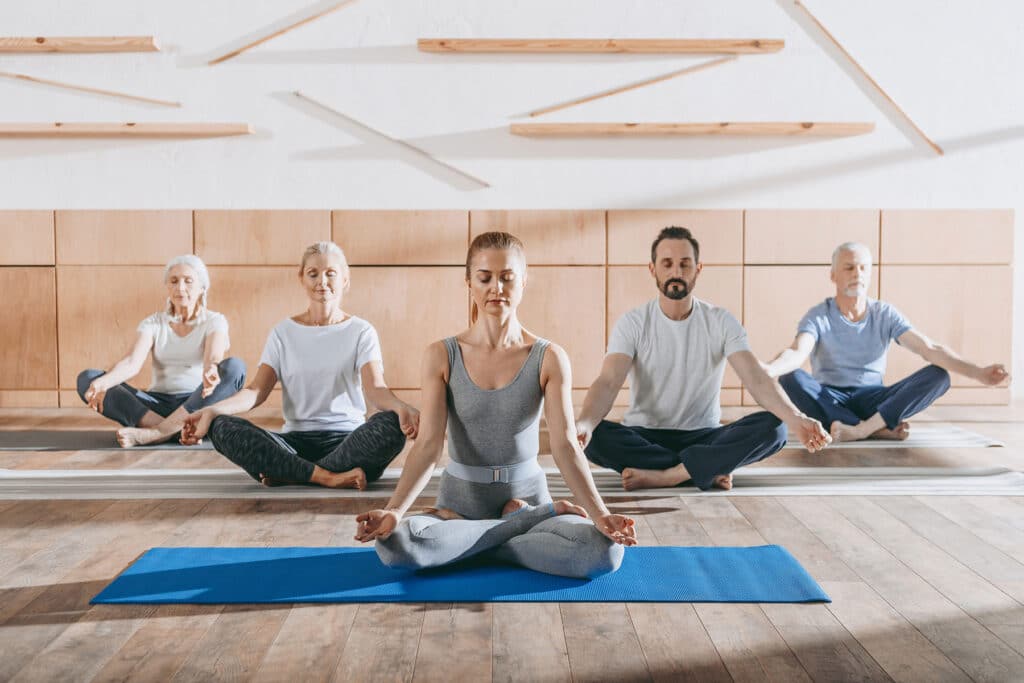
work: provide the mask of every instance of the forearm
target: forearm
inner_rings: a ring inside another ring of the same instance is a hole
[[[580,414],[578,422],[587,424],[595,428],[610,411],[613,405],[618,390],[605,382],[598,380],[591,386],[586,395]]]
[[[207,340],[204,346],[204,353],[203,366],[204,370],[212,365],[220,363],[224,358],[228,348],[228,343],[226,339],[221,339],[212,335]]]
[[[555,463],[578,504],[585,508],[593,520],[609,513],[607,508],[596,487],[587,461],[580,447],[566,435],[566,439],[558,444],[552,444],[552,451]]]
[[[137,375],[141,368],[141,364],[136,363],[130,358],[124,358],[118,362],[107,371],[103,377],[106,382],[112,387],[128,380]]]
[[[394,511],[403,516],[429,481],[436,463],[440,456],[442,445],[441,441],[429,441],[421,439],[415,442],[408,455],[394,493],[387,504],[386,509]]]
[[[974,379],[979,379],[982,368],[962,358],[951,349],[940,344],[936,344],[921,355],[928,362],[938,366],[950,372],[958,374]]]
[[[784,422],[788,422],[802,415],[798,408],[794,405],[778,383],[765,374],[761,374],[748,384],[747,388],[757,403]]]
[[[388,387],[373,386],[365,388],[365,394],[370,401],[378,410],[385,411],[398,411],[408,405],[396,396]]]
[[[801,366],[807,356],[791,348],[786,348],[780,354],[767,365],[766,371],[770,378],[775,378],[792,372]]]
[[[255,389],[251,388],[244,388],[233,395],[219,402],[208,407],[207,409],[217,415],[232,415],[245,412],[258,406],[266,400],[266,396]]]

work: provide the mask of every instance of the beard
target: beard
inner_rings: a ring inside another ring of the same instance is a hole
[[[849,286],[843,290],[843,294],[848,297],[857,297],[861,295],[866,293],[867,289],[867,284],[854,284]]]
[[[680,278],[671,278],[663,282],[658,283],[659,290],[668,298],[674,300],[681,300],[687,297],[691,292],[693,287],[693,283],[688,283],[684,280]]]

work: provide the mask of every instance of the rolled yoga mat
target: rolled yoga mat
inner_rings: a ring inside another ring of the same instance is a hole
[[[831,602],[824,592],[791,554],[778,545],[751,547],[628,547],[620,570],[591,580],[560,577],[479,559],[421,572],[385,568],[372,548],[324,547],[198,547],[154,548],[145,553],[92,600],[92,604],[170,604],[448,602],[750,602],[783,603]]]

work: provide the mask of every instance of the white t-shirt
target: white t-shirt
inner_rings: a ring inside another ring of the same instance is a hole
[[[673,321],[662,312],[657,299],[627,312],[616,323],[609,338],[608,353],[625,354],[633,359],[630,375],[630,407],[623,420],[624,425],[660,429],[690,430],[721,426],[720,391],[726,358],[733,353],[749,349],[746,331],[728,311],[694,298],[692,312],[685,320]]]
[[[181,337],[170,328],[170,315],[165,311],[153,314],[142,321],[137,328],[138,332],[147,331],[153,335],[152,360],[152,378],[149,391],[172,394],[191,393],[202,385],[204,347],[207,336],[217,331],[229,332],[226,318],[220,313],[207,311],[204,320],[196,323],[185,337]]]
[[[366,405],[363,397],[360,370],[368,362],[382,360],[379,338],[375,329],[366,320],[353,316],[339,324],[319,327],[302,325],[291,319],[284,320],[275,326],[269,334],[260,362],[273,369],[282,385],[284,425],[284,432],[325,430],[352,431],[365,422]]]

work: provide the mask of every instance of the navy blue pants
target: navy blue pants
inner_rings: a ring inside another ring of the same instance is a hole
[[[711,488],[715,476],[732,473],[737,468],[762,460],[779,451],[786,444],[787,430],[780,420],[770,413],[761,411],[724,426],[691,430],[653,429],[626,426],[605,420],[594,429],[591,441],[585,450],[588,459],[597,464],[620,472],[626,468],[665,470],[682,463],[690,475],[692,483],[704,490]]]
[[[792,401],[802,412],[818,420],[829,430],[834,421],[849,425],[856,425],[878,413],[884,420],[887,428],[893,429],[907,418],[925,409],[950,388],[950,377],[947,371],[935,365],[928,365],[891,386],[873,385],[854,387],[838,387],[821,384],[805,371],[800,369],[779,378],[779,382]]]
[[[202,384],[192,392],[174,394],[142,391],[124,383],[109,389],[104,397],[101,414],[127,427],[136,427],[147,412],[151,411],[165,418],[183,405],[189,414],[236,394],[244,385],[246,374],[245,364],[240,358],[228,357],[217,364],[221,381],[207,398],[202,397]],[[103,370],[89,369],[79,373],[77,380],[77,392],[84,402],[85,394],[93,380],[105,374]]]

